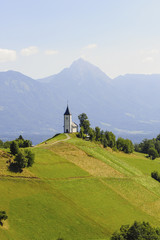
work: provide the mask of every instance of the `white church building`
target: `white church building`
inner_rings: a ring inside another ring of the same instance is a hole
[[[68,104],[65,112],[64,115],[64,133],[73,133],[78,132],[78,125],[76,123],[72,122],[72,116],[69,110]]]

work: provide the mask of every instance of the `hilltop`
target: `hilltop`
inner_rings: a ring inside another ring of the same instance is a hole
[[[150,177],[152,171],[159,169],[159,158],[153,161],[146,158],[144,154],[134,153],[129,155],[121,152],[114,152],[110,148],[104,149],[101,145],[80,139],[73,134],[67,135],[61,134],[30,149],[35,153],[36,158],[34,165],[20,174],[12,173],[7,171],[6,161],[10,158],[9,153],[0,150],[0,176],[1,208],[6,211],[9,217],[3,228],[0,228],[0,238],[4,240],[12,239],[33,240],[45,240],[56,239],[61,236],[65,239],[74,239],[78,240],[83,239],[108,239],[114,231],[119,229],[122,224],[130,224],[136,221],[148,221],[154,226],[160,226],[160,216],[159,212],[160,204],[160,192],[159,183]]]

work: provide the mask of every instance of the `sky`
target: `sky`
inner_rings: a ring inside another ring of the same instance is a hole
[[[14,70],[18,71],[35,79],[52,75],[58,73],[63,69],[71,65],[73,61],[82,58],[97,66],[109,76],[112,78],[129,73],[141,73],[145,74],[160,73],[160,13],[159,15],[160,4],[160,0],[4,0],[0,0],[0,71]]]

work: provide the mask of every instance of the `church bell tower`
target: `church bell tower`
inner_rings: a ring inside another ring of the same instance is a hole
[[[71,133],[72,131],[72,115],[70,113],[68,105],[67,104],[66,112],[65,110],[64,117],[64,133]]]

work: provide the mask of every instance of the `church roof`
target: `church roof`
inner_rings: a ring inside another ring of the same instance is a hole
[[[71,115],[69,109],[68,104],[65,112],[64,115]]]

